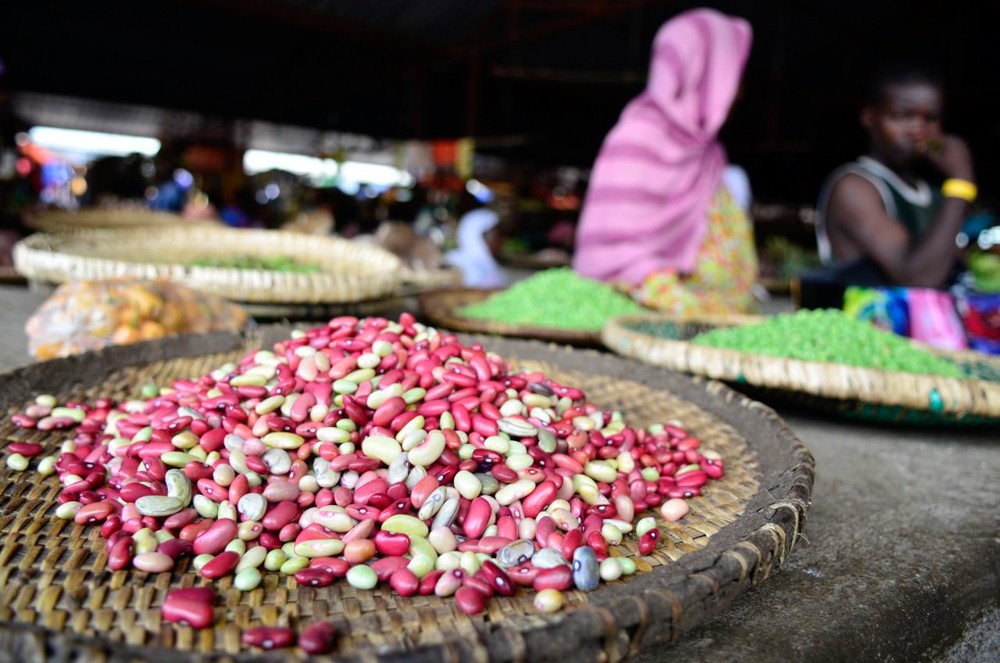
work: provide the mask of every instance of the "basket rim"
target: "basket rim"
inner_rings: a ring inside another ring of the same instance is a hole
[[[741,395],[718,382],[704,382],[607,353],[514,339],[461,335],[460,341],[488,343],[493,351],[522,360],[540,360],[558,364],[567,356],[596,372],[668,390],[736,428],[757,448],[759,488],[740,517],[713,534],[704,548],[688,554],[672,565],[658,567],[644,576],[648,582],[606,586],[592,593],[589,602],[565,612],[561,620],[519,629],[498,623],[480,631],[477,641],[453,639],[407,651],[367,651],[345,660],[395,660],[442,656],[462,660],[509,660],[526,656],[553,657],[564,653],[567,633],[581,650],[603,652],[612,660],[620,660],[642,647],[671,640],[726,608],[733,600],[769,577],[796,545],[809,507],[814,473],[814,458],[787,424],[771,409]],[[241,335],[221,333],[180,336],[126,346],[117,346],[7,371],[0,383],[0,403],[6,407],[49,381],[63,379],[68,372],[95,380],[117,368],[172,358],[259,347],[270,338],[283,338],[290,326],[269,325]],[[149,660],[225,658],[232,655],[219,652],[209,655],[151,647],[142,648],[16,622],[0,623],[0,636],[37,637],[40,629],[49,639],[70,639],[75,646],[96,648],[117,653],[141,651]]]
[[[111,207],[107,208],[95,207],[88,207],[75,210],[52,209],[41,211],[30,211],[23,214],[22,219],[25,225],[37,232],[46,232],[59,233],[98,229],[126,229],[144,227],[159,227],[179,223],[195,225],[221,226],[221,222],[203,219],[187,218],[177,213],[140,207]]]
[[[335,303],[360,301],[394,294],[399,287],[400,261],[395,255],[381,248],[334,236],[313,236],[277,230],[239,229],[210,225],[166,227],[95,228],[63,233],[35,233],[19,241],[14,248],[14,261],[19,271],[30,279],[60,282],[81,278],[112,278],[118,276],[132,276],[144,278],[170,278],[200,289],[240,301],[294,303]],[[134,260],[116,257],[81,255],[79,249],[97,244],[111,246],[124,241],[141,241],[152,248],[159,239],[185,242],[194,247],[207,244],[233,247],[257,255],[271,255],[279,243],[310,247],[323,246],[343,255],[337,259],[344,268],[310,273],[282,272],[271,270],[200,266],[181,263],[167,255],[165,263],[148,260],[155,252]]]
[[[764,316],[672,316],[661,314],[638,314],[612,318],[601,331],[602,340],[607,347],[618,354],[666,368],[713,379],[765,388],[805,393],[824,398],[906,408],[939,414],[964,415],[971,414],[1000,420],[1000,383],[974,378],[955,378],[855,366],[840,363],[787,358],[695,345],[687,341],[661,338],[631,329],[631,325],[643,322],[671,322],[679,324],[705,324],[717,327],[750,324],[764,320]],[[947,359],[971,359],[973,354],[920,346]],[[940,408],[933,407],[928,396],[936,392],[940,397]],[[831,373],[838,380],[824,379],[823,373]],[[992,359],[987,356],[974,359],[988,362]]]

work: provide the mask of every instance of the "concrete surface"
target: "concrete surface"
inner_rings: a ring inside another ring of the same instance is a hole
[[[854,423],[808,413],[797,406],[771,403],[813,452],[817,462],[817,477],[803,539],[775,575],[737,600],[728,611],[688,633],[678,643],[639,655],[643,663],[665,660],[712,661],[935,661],[939,663],[983,663],[1000,660],[1000,430],[900,428]],[[0,286],[0,370],[29,362],[23,323],[44,298],[18,286]],[[771,300],[764,309],[771,313],[787,307],[786,300]]]

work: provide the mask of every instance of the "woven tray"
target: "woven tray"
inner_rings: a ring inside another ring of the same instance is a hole
[[[246,303],[241,304],[255,320],[271,324],[300,321],[325,321],[337,316],[346,315],[361,317],[376,316],[391,318],[398,318],[399,314],[413,306],[407,306],[408,298],[398,294],[356,302],[332,304],[292,304]]]
[[[188,219],[177,214],[138,207],[134,208],[88,208],[75,211],[53,210],[32,214],[26,214],[23,220],[25,225],[34,230],[47,233],[70,232],[80,230],[104,228],[120,229],[151,226],[192,225],[207,225],[213,223],[208,221]]]
[[[438,327],[463,332],[481,333],[562,343],[583,347],[601,347],[600,332],[587,332],[528,325],[519,325],[464,317],[457,312],[463,307],[481,301],[498,291],[485,289],[454,288],[436,290],[423,293],[418,296],[418,302],[422,315],[426,321]]]
[[[463,277],[461,270],[453,267],[443,267],[436,269],[416,269],[409,267],[404,264],[400,273],[400,286],[398,294],[403,295],[413,295],[427,291],[459,287],[462,283]]]
[[[501,255],[499,259],[502,264],[515,269],[536,270],[543,270],[551,268],[564,267],[571,265],[571,257],[563,251],[543,251],[528,254],[506,253]]]
[[[184,559],[172,572],[156,575],[135,571],[108,572],[99,528],[83,528],[53,517],[59,482],[0,468],[0,651],[13,652],[16,660],[231,660],[251,654],[239,644],[241,629],[255,624],[299,626],[314,619],[329,619],[341,630],[338,653],[340,660],[564,660],[570,647],[577,661],[619,661],[640,648],[664,643],[727,608],[736,597],[768,578],[795,545],[810,502],[814,459],[774,412],[716,383],[700,384],[682,376],[609,355],[492,337],[462,337],[465,342],[479,342],[526,367],[541,368],[557,378],[584,387],[589,398],[603,406],[622,409],[628,421],[638,424],[677,419],[726,458],[727,474],[692,501],[691,515],[676,523],[660,521],[661,545],[651,556],[636,557],[638,572],[626,580],[603,584],[595,593],[567,592],[568,608],[549,616],[531,609],[532,591],[522,590],[512,598],[492,598],[483,615],[466,617],[449,597],[401,597],[382,588],[363,592],[340,582],[325,588],[297,587],[292,579],[269,572],[260,588],[244,594],[232,587],[232,576],[214,583],[222,595],[215,628],[199,631],[162,622],[158,610],[169,587],[205,584]],[[39,391],[79,399],[134,396],[142,383],[202,374],[249,347],[245,340],[225,333],[167,339],[46,362],[5,374],[0,382],[0,412],[13,412]],[[54,452],[62,436],[17,430],[0,419],[0,435],[7,439],[35,439]],[[270,656],[266,660],[302,660],[302,651],[293,648]],[[287,329],[260,328],[270,341],[287,336]],[[631,539],[612,554],[636,555]]]
[[[19,242],[14,249],[15,265],[22,274],[35,281],[60,283],[75,279],[99,279],[120,276],[136,276],[146,278],[169,278],[240,302],[294,304],[324,304],[363,301],[393,294],[398,286],[399,260],[392,254],[377,247],[329,236],[319,237],[281,231],[239,230],[208,226],[117,229],[103,229],[60,234],[35,234]],[[224,258],[235,255],[294,257],[301,262],[319,265],[323,270],[315,273],[294,273],[269,270],[190,266],[195,258]]]
[[[932,350],[982,379],[961,379],[879,370],[840,364],[773,357],[690,344],[689,340],[700,333],[716,327],[751,323],[762,319],[752,316],[680,319],[654,315],[622,316],[609,322],[602,331],[602,339],[608,348],[621,355],[637,359],[645,363],[731,383],[754,397],[789,400],[820,410],[861,419],[899,423],[965,425],[1000,424],[1000,360],[979,353]],[[637,330],[636,326],[650,323],[660,325],[661,336]]]

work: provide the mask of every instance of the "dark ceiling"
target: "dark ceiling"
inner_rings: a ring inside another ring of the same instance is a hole
[[[60,2],[29,0],[3,3],[0,13],[0,57],[7,66],[7,85],[12,91],[47,93],[196,112],[216,120],[203,126],[224,128],[230,119],[255,119],[391,138],[475,137],[480,148],[526,165],[574,165],[589,168],[603,137],[627,101],[643,88],[652,38],[662,22],[686,8],[704,4],[749,19],[756,33],[741,100],[723,134],[733,160],[746,166],[759,198],[810,202],[824,174],[865,147],[857,122],[858,93],[870,68],[884,56],[901,55],[933,59],[945,73],[950,93],[947,121],[972,142],[985,191],[997,191],[1000,147],[1000,59],[994,53],[1000,3],[969,0],[890,2],[884,0],[693,2],[634,0],[148,0],[141,2]]]

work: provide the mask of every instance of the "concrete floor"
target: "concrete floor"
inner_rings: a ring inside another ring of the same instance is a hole
[[[684,635],[678,643],[639,655],[644,663],[663,660],[712,661],[934,661],[945,663],[1000,661],[1000,430],[901,428],[858,423],[810,413],[797,406],[770,402],[815,454],[817,471],[812,504],[802,539],[778,573],[737,600],[726,612]],[[23,324],[44,297],[17,286],[0,286],[0,369],[29,363]],[[777,299],[764,305],[767,313],[787,309],[788,301]]]

